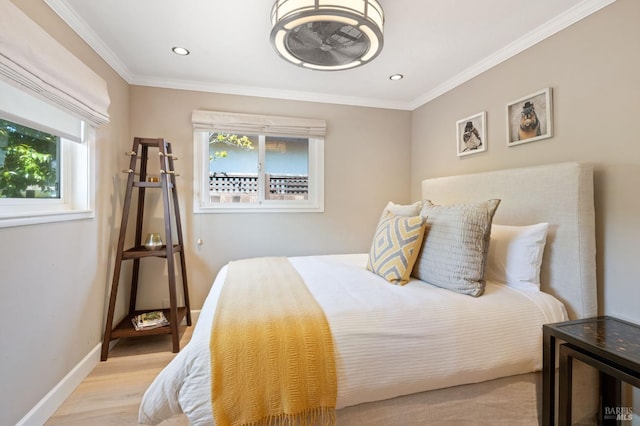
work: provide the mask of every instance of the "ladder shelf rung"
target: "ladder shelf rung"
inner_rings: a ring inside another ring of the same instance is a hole
[[[162,182],[153,182],[142,181],[138,182],[133,182],[133,186],[135,187],[156,188],[162,188]],[[171,189],[173,188],[173,184],[169,183],[167,187]]]
[[[135,311],[129,314],[119,323],[115,327],[112,332],[112,339],[131,337],[138,337],[151,335],[170,334],[172,333],[171,324],[161,327],[145,330],[135,330],[131,318],[136,315],[146,312],[150,312],[152,310],[146,310],[142,311]],[[177,307],[178,326],[186,316],[186,307]],[[167,308],[163,309],[156,309],[164,312],[166,318],[170,320],[170,309]]]
[[[137,246],[123,251],[123,259],[132,259],[146,257],[166,257],[166,245],[163,245],[160,249],[150,250],[143,246]],[[179,253],[182,249],[180,244],[173,244],[173,248],[172,253]]]

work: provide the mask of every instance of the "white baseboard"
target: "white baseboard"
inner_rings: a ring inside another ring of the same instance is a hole
[[[102,343],[99,343],[50,391],[18,422],[16,426],[41,426],[48,420],[100,361],[101,349]],[[195,325],[200,314],[200,310],[191,311],[192,320],[192,324]],[[109,351],[114,347],[117,341],[111,341]]]
[[[50,391],[17,423],[17,426],[41,426],[48,420],[77,387],[88,375],[100,361],[101,349],[101,343],[97,345]]]

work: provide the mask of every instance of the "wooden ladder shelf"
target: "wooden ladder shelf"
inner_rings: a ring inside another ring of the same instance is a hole
[[[191,327],[191,316],[186,273],[185,256],[174,165],[174,158],[170,143],[163,139],[152,139],[135,137],[131,151],[126,154],[131,156],[129,169],[124,171],[128,176],[121,223],[109,303],[101,354],[101,361],[107,360],[110,342],[116,339],[149,335],[172,334],[172,349],[175,354],[180,350],[179,335],[179,325],[186,318],[186,325]],[[167,262],[169,294],[169,308],[161,309],[169,321],[169,325],[153,329],[136,331],[131,320],[135,315],[153,310],[136,310],[136,303],[141,259],[150,257],[165,258]],[[150,250],[143,245],[143,222],[145,195],[146,189],[161,189],[164,213],[165,244],[159,248]],[[123,261],[133,260],[128,315],[114,327],[113,323],[121,271]],[[138,189],[137,210],[134,247],[124,249],[128,222],[134,188]],[[158,181],[147,181],[147,163],[150,148],[158,149],[160,168],[160,175]],[[179,256],[184,300],[184,306],[178,307],[176,288],[176,270],[175,255]],[[173,215],[175,222],[177,241],[173,242],[172,229],[172,215],[171,206],[173,206]]]

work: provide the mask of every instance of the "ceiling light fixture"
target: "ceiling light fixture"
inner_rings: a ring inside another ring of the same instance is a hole
[[[328,71],[349,69],[366,64],[375,58],[383,48],[383,34],[384,12],[377,0],[276,0],[271,12],[271,42],[280,56],[293,64],[311,69]]]
[[[393,81],[397,81],[402,79],[405,77],[401,74],[394,74],[390,76],[389,79]]]
[[[173,47],[172,50],[175,54],[183,56],[189,55],[190,53],[191,52],[187,49],[183,47]]]

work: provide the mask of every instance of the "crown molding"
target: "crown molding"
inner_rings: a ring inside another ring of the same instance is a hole
[[[489,56],[442,83],[426,93],[410,101],[400,101],[384,99],[344,96],[313,92],[293,91],[247,86],[231,85],[171,79],[160,79],[155,77],[135,75],[120,58],[116,55],[81,17],[63,0],[43,0],[57,14],[128,83],[134,85],[227,94],[303,101],[412,111],[527,49],[616,1],[617,0],[585,0]]]
[[[135,76],[127,66],[95,32],[68,4],[65,0],[44,0],[47,5],[96,52],[99,56],[125,80],[129,83]]]
[[[165,79],[147,76],[133,78],[129,83],[134,85],[172,89],[197,91],[224,94],[278,99],[311,102],[346,105],[397,110],[412,110],[411,106],[408,102],[362,97],[342,96],[315,92],[293,91],[252,86],[228,85],[224,84],[174,79]]]
[[[44,0],[47,5],[70,27],[110,66],[129,84],[143,86],[207,92],[225,94],[271,98],[347,105],[400,110],[411,110],[410,104],[406,102],[372,98],[343,96],[322,93],[298,91],[291,91],[250,86],[231,85],[174,79],[165,79],[149,76],[135,75],[128,67],[77,13],[68,4],[66,0]]]
[[[477,76],[555,34],[607,6],[615,2],[617,0],[585,0],[539,27],[528,33],[458,74],[449,79],[428,92],[409,103],[410,110],[414,110]]]

